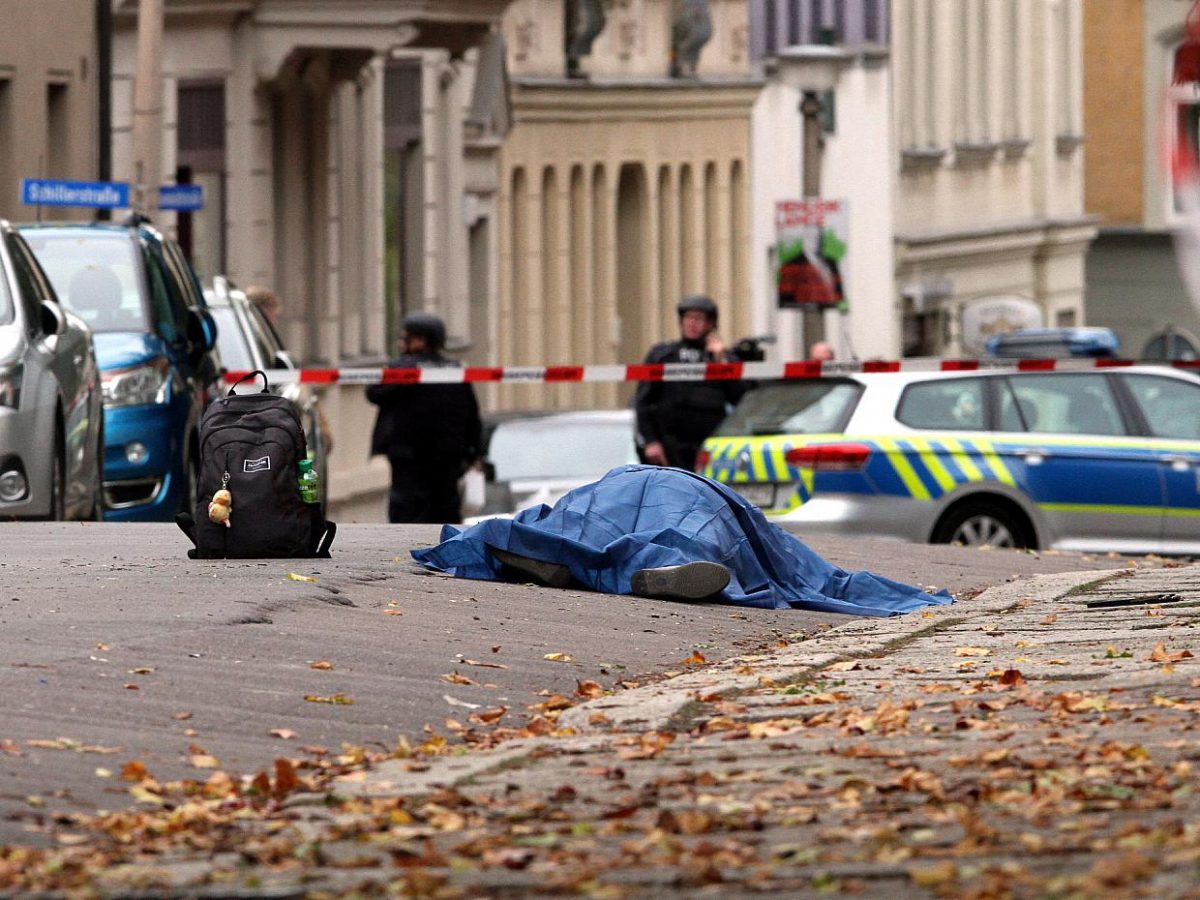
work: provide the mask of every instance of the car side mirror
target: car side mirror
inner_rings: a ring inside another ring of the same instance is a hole
[[[198,307],[192,307],[188,310],[187,325],[187,337],[194,350],[204,354],[214,348],[216,342],[217,330],[216,322],[209,311]]]
[[[293,370],[297,368],[288,351],[282,349],[276,352],[272,365],[274,368]]]
[[[49,301],[42,301],[39,311],[41,329],[46,336],[60,336],[66,331],[67,325],[66,316],[58,305]]]
[[[488,482],[495,482],[496,476],[495,464],[488,460],[484,460],[482,464],[483,471],[485,478]]]

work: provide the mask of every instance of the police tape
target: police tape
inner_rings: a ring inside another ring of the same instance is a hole
[[[1105,358],[1021,359],[966,359],[912,358],[899,360],[755,362],[668,363],[662,364],[474,367],[441,366],[418,368],[397,368],[385,367],[272,369],[265,372],[270,384],[347,385],[493,383],[516,384],[734,381],[745,380],[789,380],[855,374],[910,372],[965,372],[985,370],[1004,370],[1030,372],[1073,371],[1152,365],[1200,371],[1200,360],[1144,361]],[[248,371],[226,371],[224,381],[231,385],[253,373]]]

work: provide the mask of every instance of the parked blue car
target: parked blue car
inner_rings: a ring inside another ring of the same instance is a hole
[[[217,328],[207,308],[197,277],[178,246],[142,220],[126,225],[106,223],[24,225],[19,230],[50,279],[63,305],[84,320],[93,332],[103,388],[105,520],[112,521],[168,521],[194,504],[199,420],[215,389],[219,369],[212,355]]]

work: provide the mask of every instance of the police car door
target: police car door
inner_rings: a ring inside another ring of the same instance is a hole
[[[1200,382],[1164,375],[1122,373],[1121,380],[1128,388],[1143,418],[1150,444],[1165,484],[1165,510],[1163,529],[1163,552],[1193,553],[1200,551]]]
[[[1160,547],[1163,498],[1160,464],[1144,438],[1133,435],[1105,372],[1015,373],[999,379],[1001,427],[1005,431],[1005,407],[1014,399],[1024,422],[1025,435],[997,438],[997,449],[1003,454],[1018,483],[1040,510],[1051,531],[1047,543],[1064,549],[1151,552]],[[1006,385],[1011,395],[1005,398]]]

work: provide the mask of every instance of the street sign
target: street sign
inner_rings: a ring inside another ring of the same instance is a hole
[[[197,211],[203,208],[204,204],[203,189],[202,185],[184,184],[162,186],[159,190],[159,209],[164,210],[187,211]]]
[[[64,206],[107,208],[127,207],[129,203],[129,185],[125,183],[74,181],[51,179],[33,179],[27,178],[22,180],[22,202],[27,205]]]

